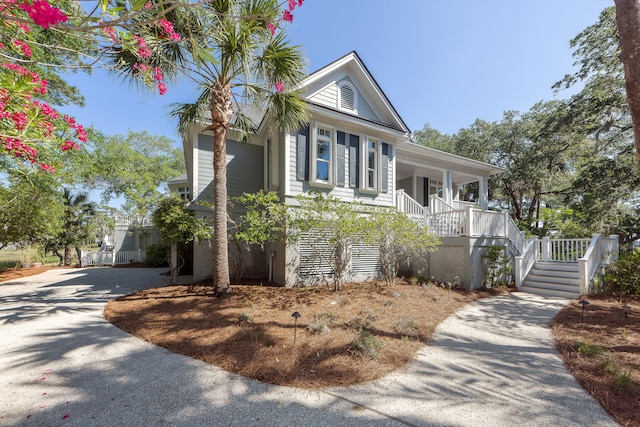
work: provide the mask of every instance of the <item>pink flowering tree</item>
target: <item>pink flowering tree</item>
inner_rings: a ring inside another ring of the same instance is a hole
[[[278,0],[266,0],[255,2],[226,0],[209,2],[200,19],[208,23],[205,34],[197,35],[202,52],[209,56],[208,60],[197,55],[191,58],[191,74],[202,89],[195,102],[177,106],[173,113],[179,117],[179,130],[184,136],[198,125],[198,131],[207,130],[213,132],[213,167],[214,171],[213,190],[213,221],[215,231],[213,235],[213,278],[218,296],[228,293],[230,283],[229,272],[227,226],[226,142],[230,127],[247,132],[254,131],[259,124],[252,121],[246,110],[257,108],[268,113],[277,126],[287,129],[297,129],[306,118],[306,104],[295,89],[304,76],[304,58],[298,47],[289,44],[285,32],[286,24],[293,19],[293,10],[303,4],[301,0],[286,2],[284,13]],[[253,19],[238,19],[250,16],[257,17]]]
[[[282,22],[292,22],[294,8],[303,4],[302,0],[288,0],[282,4],[285,10],[270,10],[264,15],[245,4],[243,10],[242,2],[230,1],[224,16],[214,16],[226,2],[179,0],[100,0],[78,4],[69,0],[0,0],[0,79],[2,83],[0,95],[0,154],[53,171],[55,167],[42,161],[47,150],[54,149],[65,151],[77,149],[85,136],[82,127],[53,109],[51,105],[62,105],[68,101],[82,103],[82,97],[70,86],[64,84],[55,69],[74,70],[104,67],[126,78],[154,88],[162,96],[167,90],[166,81],[193,71],[193,65],[211,61],[212,57],[207,48],[218,18],[257,24],[274,36]],[[270,89],[280,92],[284,90],[283,81],[276,81]],[[185,60],[185,52],[191,56],[191,63]],[[214,17],[200,20],[213,12]],[[275,1],[269,7],[278,6]],[[72,59],[67,61],[58,58]]]

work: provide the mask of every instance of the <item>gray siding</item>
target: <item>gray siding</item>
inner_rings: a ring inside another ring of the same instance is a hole
[[[229,197],[239,196],[244,193],[252,193],[264,188],[264,148],[261,146],[227,140],[227,191]],[[211,201],[213,196],[213,136],[199,134],[198,139],[198,181],[197,186],[199,195],[197,200],[204,200]]]
[[[392,150],[388,166],[388,180],[389,188],[387,192],[383,192],[376,194],[362,192],[357,188],[349,188],[349,173],[348,169],[349,161],[349,150],[345,151],[345,186],[336,186],[330,189],[310,185],[308,181],[303,181],[297,178],[297,135],[293,133],[290,137],[290,145],[289,149],[290,161],[289,173],[290,185],[290,196],[295,196],[313,191],[319,191],[346,200],[356,200],[368,204],[379,206],[393,206],[393,181],[394,177],[393,160],[393,156],[395,156],[395,146]]]
[[[311,101],[331,108],[337,108],[338,88],[335,84],[331,84],[323,90],[319,92],[310,98]]]

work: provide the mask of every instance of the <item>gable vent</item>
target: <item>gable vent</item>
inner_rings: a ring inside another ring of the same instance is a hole
[[[342,84],[340,87],[340,107],[346,109],[355,110],[355,93],[352,87],[346,84]]]

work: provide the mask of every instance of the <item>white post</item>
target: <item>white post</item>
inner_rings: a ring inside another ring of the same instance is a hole
[[[545,262],[549,262],[551,258],[551,241],[549,237],[544,237],[542,241],[542,261]]]
[[[464,229],[465,233],[461,233],[464,235],[471,236],[475,235],[475,231],[473,228],[473,208],[470,206],[466,206],[465,211],[465,227]]]
[[[452,176],[450,170],[443,170],[443,199],[447,204],[452,205],[453,199],[453,189]]]
[[[482,210],[487,210],[488,208],[488,178],[486,177],[481,177],[479,181],[479,202]]]

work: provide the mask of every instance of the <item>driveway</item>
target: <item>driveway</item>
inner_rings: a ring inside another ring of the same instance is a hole
[[[380,380],[358,386],[310,391],[269,385],[250,380],[157,347],[126,334],[104,320],[102,313],[106,300],[139,289],[163,285],[162,269],[129,269],[93,268],[54,270],[38,275],[0,284],[0,426],[447,426],[613,426],[617,425],[575,381],[553,347],[551,330],[546,325],[567,301],[518,293],[476,301],[441,324],[431,344],[423,348],[415,361],[405,369]]]

